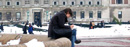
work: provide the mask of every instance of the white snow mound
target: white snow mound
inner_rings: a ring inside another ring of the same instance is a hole
[[[37,39],[33,39],[27,43],[24,44],[28,47],[45,47],[44,43],[42,42],[38,42],[38,40]]]

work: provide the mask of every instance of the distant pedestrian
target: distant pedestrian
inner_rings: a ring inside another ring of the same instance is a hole
[[[101,21],[101,28],[104,28],[105,26],[105,25],[104,21]]]
[[[26,24],[28,25],[29,23],[28,19]]]
[[[33,34],[33,29],[34,29],[30,23],[29,26],[28,30],[29,34]]]
[[[2,22],[0,27],[1,31],[4,31],[3,27],[3,23]]]
[[[27,22],[23,28],[23,34],[27,34]]]
[[[95,26],[93,22],[90,22],[89,29],[94,29],[94,25]]]

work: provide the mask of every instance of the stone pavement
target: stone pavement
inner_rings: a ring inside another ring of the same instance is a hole
[[[85,38],[80,40],[83,41],[79,44],[75,44],[76,46],[74,47],[130,47],[130,37],[124,37],[120,38]]]

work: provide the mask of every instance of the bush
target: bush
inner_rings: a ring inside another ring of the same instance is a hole
[[[120,19],[120,22],[114,15],[113,18],[113,22],[117,22],[115,23],[121,25],[122,24]]]

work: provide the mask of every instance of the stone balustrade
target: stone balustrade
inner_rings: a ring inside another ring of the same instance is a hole
[[[61,38],[54,40],[53,40],[49,38],[45,35],[33,35],[19,34],[1,34],[0,38],[0,42],[4,45],[5,44],[9,41],[12,40],[17,40],[17,39],[21,37],[19,36],[22,36],[20,40],[20,43],[18,45],[14,45],[0,46],[1,47],[28,47],[23,43],[26,43],[33,39],[37,39],[39,41],[44,43],[45,47],[71,47],[71,41],[69,39],[65,38]],[[33,43],[33,45],[34,45],[34,44]]]

